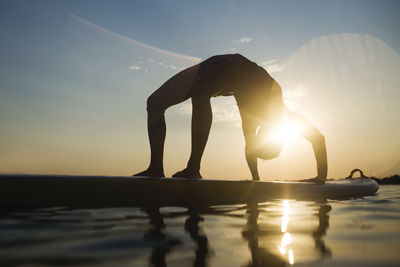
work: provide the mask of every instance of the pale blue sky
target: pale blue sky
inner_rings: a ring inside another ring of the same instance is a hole
[[[273,71],[279,82],[291,86],[290,77],[299,77],[293,69],[309,67],[298,58],[304,45],[309,52],[310,42],[317,38],[318,51],[322,51],[319,37],[334,36],[340,37],[323,39],[337,44],[336,50],[359,42],[379,46],[373,51],[384,51],[384,56],[378,53],[379,65],[392,53],[394,60],[378,70],[388,73],[397,65],[397,57],[400,52],[399,1],[145,1],[1,1],[0,2],[0,121],[2,128],[0,135],[0,172],[35,172],[125,174],[136,172],[147,164],[148,154],[145,120],[145,98],[167,79],[184,67],[192,65],[196,61],[184,60],[141,47],[135,41],[157,48],[183,55],[204,59],[216,54],[240,53]],[[228,106],[232,103],[215,100],[215,108],[220,111],[214,118],[223,122],[213,124],[215,136],[211,135],[205,173],[215,178],[231,178],[230,174],[223,175],[223,168],[241,165],[234,172],[245,178],[248,174],[242,155],[242,140],[240,129],[232,129],[237,123],[234,112]],[[166,167],[168,174],[184,166],[189,152],[190,117],[186,115],[189,106],[185,104],[168,113],[169,136],[167,140]],[[380,103],[382,109],[392,118],[397,110],[388,104],[399,89],[394,74],[382,75],[374,79],[392,81],[386,97]],[[375,176],[390,169],[399,161],[398,142],[391,136],[393,152],[370,170]],[[238,140],[237,150],[228,150],[231,155],[241,154],[237,159],[226,158],[221,166],[213,160],[224,155],[215,156],[215,147],[221,148],[220,140]],[[374,89],[357,88],[357,79],[365,81],[366,71],[358,70],[361,74],[354,73],[353,80],[343,80],[354,92],[354,100],[358,97],[357,92],[364,89],[367,102],[375,98]],[[341,175],[349,170],[340,170],[340,157],[344,150],[330,149],[335,153],[332,157],[332,176]],[[312,95],[315,85],[296,80],[294,86],[309,89],[285,91]],[[278,172],[279,166],[286,164],[278,161],[271,175],[295,177],[296,168],[291,172]],[[312,156],[306,168],[298,167],[299,176],[313,176]],[[357,63],[364,62],[378,62],[358,55]],[[371,159],[356,162],[360,165],[371,166],[371,161],[380,162]],[[384,132],[393,131],[393,123],[390,119]],[[299,110],[312,115],[319,112],[303,109],[300,104]],[[338,69],[343,60],[326,67]],[[381,144],[371,137],[364,142],[372,144]],[[333,141],[340,134],[327,132]],[[331,130],[315,118],[325,131]],[[167,152],[180,146],[179,153]],[[332,143],[331,147],[338,148],[340,143]],[[360,121],[358,117],[347,122]],[[355,142],[349,137],[348,144]],[[348,51],[357,51],[351,46]],[[225,139],[217,139],[225,135]]]
[[[400,6],[398,1],[274,1],[112,1],[2,1],[1,5],[0,27],[2,34],[1,51],[4,62],[17,64],[22,61],[21,57],[30,55],[33,61],[32,52],[41,53],[44,62],[49,61],[48,57],[57,55],[57,59],[64,61],[63,55],[54,50],[67,46],[64,39],[65,24],[71,13],[76,15],[112,31],[154,46],[181,53],[204,58],[222,52],[230,46],[234,40],[248,35],[258,42],[258,52],[247,51],[255,56],[278,58],[285,57],[312,38],[323,35],[343,32],[369,34],[381,40],[398,52],[400,51],[400,36],[398,27]]]

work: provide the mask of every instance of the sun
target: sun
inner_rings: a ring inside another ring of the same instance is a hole
[[[282,142],[286,143],[292,141],[301,134],[302,130],[301,126],[297,123],[289,121],[286,121],[281,124],[271,131],[270,136],[271,139],[276,141],[278,142]]]

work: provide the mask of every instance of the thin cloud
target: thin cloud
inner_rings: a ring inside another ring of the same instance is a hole
[[[129,67],[129,69],[134,70],[141,70],[141,67],[136,65],[133,65]]]
[[[298,86],[286,88],[283,93],[283,98],[285,103],[288,107],[292,109],[300,105],[301,100],[309,95],[309,89],[303,85],[296,85]]]
[[[223,102],[217,103],[213,106],[213,117],[215,122],[231,122],[234,126],[239,127],[241,124],[241,118],[238,110],[237,105],[233,97],[229,97],[231,98],[225,98]]]
[[[233,97],[230,97],[216,103],[212,103],[213,117],[213,122],[217,123],[220,122],[230,122],[233,126],[237,127],[241,127],[241,119],[240,115],[238,111],[237,105]],[[178,112],[184,115],[192,115],[192,105],[188,103],[189,104],[183,104],[179,106]]]
[[[178,68],[177,66],[173,65],[166,64],[162,62],[159,62],[158,64],[163,67],[166,68],[174,70],[177,70]]]
[[[179,71],[184,69],[183,68],[179,66],[171,64],[168,64],[161,61],[156,60],[152,58],[148,58],[146,59],[142,59],[136,62],[133,62],[136,64],[129,66],[129,69],[137,71],[137,70],[150,71],[155,71],[163,69],[175,71]]]
[[[200,62],[201,60],[200,58],[188,56],[186,55],[180,54],[162,49],[148,45],[119,34],[113,32],[93,23],[77,16],[71,13],[70,17],[78,21],[96,29],[107,34],[135,45],[158,53],[174,57],[190,61],[196,63]]]
[[[271,60],[265,61],[260,64],[263,66],[265,66],[273,64],[277,62],[279,60],[275,59],[273,59]]]
[[[282,64],[276,63],[279,61],[275,59],[274,59],[273,60],[265,61],[260,64],[262,67],[268,71],[268,73],[273,74],[283,71],[285,66]]]
[[[252,42],[253,38],[249,37],[242,37],[238,40],[237,41],[237,42],[242,44],[247,43],[248,43]]]

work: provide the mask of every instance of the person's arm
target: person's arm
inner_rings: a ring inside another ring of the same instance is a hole
[[[252,147],[247,144],[246,143],[245,152],[246,160],[252,176],[253,181],[254,180],[260,180],[258,172],[257,159],[257,158],[253,152],[252,151]]]
[[[297,113],[293,112],[289,112],[289,120],[299,124],[301,128],[301,135],[311,143],[314,153],[317,165],[317,176],[310,181],[318,182],[322,181],[322,182],[326,180],[328,167],[327,164],[327,154],[325,140],[324,136],[321,133],[315,126],[301,115]]]
[[[247,163],[251,173],[253,181],[254,180],[260,180],[258,170],[256,152],[255,154],[256,148],[256,138],[257,124],[252,120],[242,116],[242,126],[246,144],[245,147],[245,155]]]

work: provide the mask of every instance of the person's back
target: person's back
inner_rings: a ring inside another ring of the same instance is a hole
[[[263,68],[239,54],[229,54],[225,55],[219,55],[211,57],[199,64],[197,73],[191,92],[195,92],[197,90],[204,90],[211,96],[227,96],[234,95],[240,91],[245,92],[249,94],[254,91],[262,87],[267,88],[271,86],[274,80]]]

